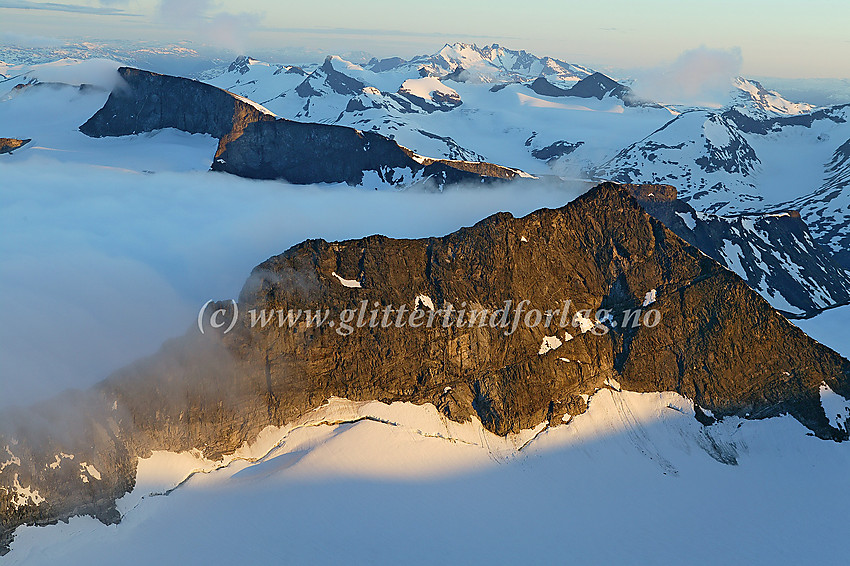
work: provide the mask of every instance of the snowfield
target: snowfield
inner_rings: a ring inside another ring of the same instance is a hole
[[[846,358],[850,359],[850,338],[847,333],[850,329],[850,305],[843,305],[823,312],[817,316],[810,319],[796,320],[792,322],[799,327],[810,336],[841,354]]]
[[[427,101],[434,102],[439,95],[446,98],[456,98],[459,102],[460,98],[457,92],[453,89],[445,85],[438,79],[434,77],[428,77],[417,79],[408,79],[403,82],[400,88],[400,92],[412,95]]]
[[[661,563],[716,564],[719,554],[747,564],[845,564],[845,518],[850,496],[844,486],[850,459],[849,445],[817,440],[790,416],[754,422],[730,419],[706,428],[695,421],[693,404],[674,393],[641,394],[604,388],[590,398],[588,412],[558,426],[534,429],[505,439],[488,433],[476,420],[462,424],[447,421],[430,405],[359,403],[336,399],[285,429],[267,429],[253,446],[243,448],[227,463],[207,462],[195,455],[159,453],[141,462],[138,488],[119,502],[124,518],[121,524],[107,527],[90,518],[74,518],[67,524],[19,528],[6,564],[73,563],[77,564],[224,563],[377,564],[491,563],[500,564],[559,562],[567,557],[583,564],[650,564]]]

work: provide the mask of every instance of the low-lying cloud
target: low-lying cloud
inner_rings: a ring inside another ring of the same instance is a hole
[[[247,180],[220,173],[198,172],[147,174],[38,157],[0,163],[0,295],[4,301],[4,323],[0,328],[0,407],[25,404],[54,395],[63,388],[90,386],[118,368],[142,356],[154,353],[165,339],[184,334],[194,323],[199,307],[208,300],[235,298],[255,265],[307,238],[348,239],[379,233],[393,237],[422,237],[446,234],[501,210],[522,215],[544,206],[560,206],[576,197],[585,187],[538,186],[462,189],[442,193],[379,191],[345,187],[290,186],[279,182]]]

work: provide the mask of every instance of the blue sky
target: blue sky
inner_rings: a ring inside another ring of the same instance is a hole
[[[378,56],[431,53],[447,42],[498,43],[604,69],[626,69],[660,65],[675,59],[681,52],[701,46],[719,49],[741,48],[744,74],[796,78],[850,78],[850,35],[845,28],[850,20],[850,2],[835,0],[784,1],[750,0],[729,1],[661,0],[625,1],[483,0],[372,0],[368,3],[341,0],[255,1],[175,0],[65,0],[59,3],[36,0],[0,0],[0,44],[37,39],[129,39],[169,43],[188,40],[197,45],[217,45],[241,52],[273,48],[305,48],[327,52],[365,51]]]

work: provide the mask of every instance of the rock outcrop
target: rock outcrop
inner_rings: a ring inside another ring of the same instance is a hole
[[[174,128],[191,133],[205,133],[220,140],[211,168],[215,170],[255,179],[280,179],[294,184],[335,183],[362,184],[370,182],[363,174],[374,172],[376,182],[394,185],[422,182],[440,186],[464,182],[486,182],[514,178],[522,174],[518,170],[487,163],[460,162],[422,157],[382,135],[342,126],[299,122],[278,118],[260,105],[221,89],[198,81],[124,67],[118,70],[125,83],[113,90],[103,108],[80,127],[81,132],[93,137],[130,135],[166,128]]]
[[[565,97],[594,98],[600,100],[606,97],[612,97],[621,99],[625,106],[646,106],[659,107],[657,103],[638,99],[630,88],[599,72],[595,72],[566,89],[557,86],[548,81],[544,76],[540,76],[527,86],[537,94],[553,97]]]
[[[356,400],[403,401],[434,404],[448,419],[463,421],[476,416],[489,431],[502,435],[584,412],[587,395],[614,382],[633,391],[675,391],[695,401],[704,424],[731,414],[755,419],[789,413],[822,439],[846,440],[847,432],[832,427],[820,404],[819,387],[824,382],[837,393],[850,398],[850,362],[809,337],[773,309],[739,277],[681,239],[645,212],[624,186],[603,184],[560,209],[543,209],[518,219],[502,212],[447,236],[401,241],[377,235],[342,243],[311,239],[255,267],[237,302],[239,315],[231,332],[196,332],[166,344],[158,354],[117,373],[88,392],[66,395],[49,403],[0,418],[0,448],[5,446],[9,461],[0,468],[0,532],[7,542],[17,525],[55,521],[83,512],[108,522],[119,520],[113,501],[134,485],[136,459],[157,450],[199,450],[212,459],[231,453],[267,426],[288,423],[335,396]],[[514,331],[501,325],[458,323],[459,311],[484,310],[511,319],[522,302],[525,311],[562,309],[569,300],[564,328],[519,323]],[[430,315],[450,323],[395,326],[401,305],[427,319]],[[270,311],[304,313],[291,326],[272,314],[268,325],[253,324],[252,315]],[[361,311],[367,323],[346,333],[341,323]],[[212,305],[227,319],[236,310],[230,302]],[[328,314],[323,325],[306,321],[317,309]],[[389,327],[382,324],[386,307],[393,306]],[[96,467],[98,477],[92,477],[82,463]]]
[[[1,138],[0,139],[0,154],[9,153],[25,145],[31,141],[31,139],[2,138]]]

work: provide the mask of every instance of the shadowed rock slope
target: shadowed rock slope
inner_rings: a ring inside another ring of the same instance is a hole
[[[541,95],[555,97],[595,98],[601,100],[608,96],[621,99],[626,107],[641,106],[661,107],[656,103],[637,98],[629,87],[623,85],[601,73],[596,72],[582,79],[569,88],[563,89],[551,83],[542,75],[529,84],[528,88]]]
[[[174,128],[191,133],[204,133],[220,139],[211,169],[250,178],[284,180],[294,184],[334,183],[363,184],[365,172],[375,172],[374,181],[394,185],[425,181],[441,186],[463,182],[479,182],[515,178],[521,173],[517,170],[488,163],[441,160],[422,157],[382,135],[342,126],[297,122],[280,118],[253,102],[216,87],[195,80],[159,74],[123,66],[117,70],[125,83],[112,91],[104,107],[79,128],[84,134],[94,137],[131,135],[166,128]]]
[[[121,371],[88,392],[69,395],[16,414],[5,413],[0,424],[0,442],[15,461],[0,470],[2,531],[7,541],[15,527],[24,523],[43,523],[85,512],[108,522],[119,519],[113,500],[134,486],[136,459],[156,450],[184,451],[197,448],[214,460],[253,439],[265,426],[286,424],[334,396],[352,399],[432,403],[448,418],[461,422],[475,415],[489,431],[504,435],[585,411],[585,396],[615,381],[633,391],[677,391],[720,418],[728,414],[760,419],[789,412],[822,439],[846,440],[846,432],[831,427],[819,400],[819,386],[824,382],[840,395],[850,398],[850,362],[804,334],[773,309],[740,278],[672,233],[639,206],[626,187],[604,183],[561,209],[543,209],[518,219],[502,212],[444,237],[402,241],[377,235],[345,242],[307,241],[257,266],[240,294],[238,323],[229,334],[193,333],[166,344],[158,354]],[[330,309],[328,320],[339,321],[345,309],[360,309],[364,299],[369,307],[428,305],[420,310],[474,307],[498,311],[506,301],[529,301],[525,309],[559,309],[570,299],[570,322],[578,310],[610,309],[611,318],[585,330],[518,326],[515,332],[484,326],[358,328],[345,337],[338,327],[305,324],[251,326],[250,309]],[[621,324],[626,311],[656,309],[661,319],[655,326]],[[101,477],[82,481],[81,462],[95,465]],[[547,336],[558,336],[563,344],[547,353],[541,346]],[[17,486],[37,490],[43,501],[23,498]],[[697,409],[701,421],[708,426],[713,419]],[[227,302],[213,306],[233,310]]]

